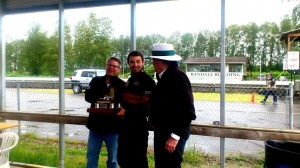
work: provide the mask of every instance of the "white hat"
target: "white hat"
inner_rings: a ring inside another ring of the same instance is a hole
[[[152,50],[152,56],[149,56],[152,58],[164,60],[171,61],[179,61],[183,59],[178,55],[175,54],[173,44],[161,43],[158,44],[154,44]]]

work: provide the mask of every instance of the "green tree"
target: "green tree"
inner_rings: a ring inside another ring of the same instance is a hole
[[[245,51],[246,51],[243,55],[247,57],[249,62],[249,66],[246,68],[250,71],[250,75],[253,70],[255,70],[257,50],[257,46],[258,40],[257,42],[258,36],[259,28],[257,24],[252,22],[245,25],[241,27],[241,28],[243,32],[244,42]]]
[[[186,33],[182,35],[181,40],[181,47],[179,51],[179,53],[182,58],[182,60],[185,60],[187,57],[192,56],[193,56],[193,50],[194,42],[194,38],[192,33]]]
[[[53,76],[58,76],[59,70],[59,65],[58,67],[59,59],[59,40],[58,27],[54,32],[48,39],[47,52],[43,62],[45,62],[42,70],[45,74]],[[66,69],[73,70],[73,69],[69,67],[71,66],[69,62],[73,60],[72,53],[72,39],[70,33],[70,26],[68,25],[66,21],[65,22],[64,26],[65,42],[64,46],[65,48],[65,60],[68,60],[66,65],[65,64]]]
[[[173,44],[175,52],[178,53],[180,51],[181,45],[181,35],[179,31],[175,31],[177,32],[173,32],[170,36],[171,37],[167,38],[167,42],[171,44]]]
[[[210,32],[209,36],[208,34],[207,43],[207,56],[210,57],[220,57],[220,45],[221,35],[220,31],[215,31],[217,32]]]
[[[84,67],[104,67],[107,59],[113,51],[113,47],[111,43],[112,33],[111,20],[107,18],[96,18],[96,15],[93,13],[91,13],[87,21],[81,21],[75,26],[74,53],[74,58],[76,62],[74,66],[75,68]]]
[[[162,43],[166,42],[166,37],[162,36],[164,35],[156,34],[151,34],[149,37],[152,44],[150,47],[150,51],[152,49],[152,45],[156,43]]]
[[[197,38],[194,49],[194,53],[195,55],[193,56],[198,57],[206,57],[207,45],[207,35],[208,31],[203,31],[205,32],[199,32]]]
[[[294,27],[292,19],[289,15],[285,15],[283,19],[281,20],[280,25],[280,29],[281,33],[289,31],[294,29]]]
[[[293,8],[291,19],[292,19],[292,25],[293,25],[291,29],[289,31],[291,30],[298,29],[300,28],[300,4],[299,4]],[[294,41],[296,42],[291,43],[290,50],[293,51],[299,51],[300,44],[299,41]]]
[[[300,4],[298,5],[293,8],[292,15],[292,19],[293,29],[296,29],[300,28]]]
[[[23,40],[15,40],[7,44],[6,47],[6,70],[9,72],[14,72],[12,71],[19,72],[23,69],[22,68],[21,64],[22,65],[20,60],[22,56],[24,48],[24,45],[25,41]]]
[[[230,25],[226,30],[226,48],[226,55],[229,56],[240,56],[240,54],[238,54],[239,48],[240,47],[242,43],[241,44],[242,36],[243,36],[242,31],[239,25]]]
[[[137,50],[143,53],[144,56],[147,57],[151,55],[152,53],[152,46],[154,42],[155,44],[155,41],[152,41],[156,39],[154,34],[152,38],[150,35],[145,35],[147,36],[138,36],[136,39],[136,50]]]
[[[145,58],[145,68],[148,72],[149,73],[153,73],[151,72],[153,68],[152,66],[151,59],[148,59],[151,54],[152,56],[152,48],[153,44],[166,42],[166,38],[164,36],[157,34],[152,34],[150,35],[146,35],[145,37],[141,36],[137,37],[137,42],[136,40],[137,47],[136,47],[138,51],[142,52]],[[146,69],[146,66],[150,66],[148,67]]]
[[[74,69],[74,65],[76,64],[74,55],[73,50],[73,43],[72,38],[70,25],[65,21],[64,29],[65,31],[64,30],[65,38],[65,47],[64,45],[65,57],[66,63],[65,64],[66,70],[73,71]]]
[[[279,39],[280,37],[279,33],[279,29],[275,23],[266,22],[260,26],[259,41],[258,45],[259,51],[261,53],[257,54],[262,58],[260,58],[261,60],[263,71],[268,71],[273,70],[272,67],[277,64],[279,60],[278,58],[280,55],[280,49],[277,49],[277,45],[280,45]]]
[[[47,55],[48,38],[47,37],[46,33],[41,31],[41,26],[38,24],[34,24],[28,32],[28,37],[25,43],[24,48],[24,55],[22,54],[21,62],[22,61],[23,61],[25,66],[24,67],[25,71],[28,71],[31,75],[35,75],[37,76],[42,74],[43,73],[42,68],[45,64],[45,59]]]
[[[54,33],[53,35],[49,37],[48,42],[47,50],[44,61],[45,61],[43,68],[43,72],[52,76],[58,76],[58,70],[59,72],[58,65],[58,37],[57,33]]]
[[[122,71],[123,75],[127,66],[127,55],[129,54],[130,50],[130,40],[129,36],[125,36],[121,35],[118,39],[115,39],[113,40],[114,52],[113,52],[116,57],[120,58],[120,59],[122,63]]]
[[[285,49],[281,48],[280,37],[280,33],[279,28],[277,24],[273,22],[273,23],[270,24],[270,34],[269,32],[267,39],[268,37],[269,55],[270,59],[268,63],[269,66],[271,71],[277,70],[277,67],[282,64],[282,57]]]

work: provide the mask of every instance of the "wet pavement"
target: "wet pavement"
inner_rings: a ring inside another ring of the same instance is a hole
[[[289,129],[289,112],[287,100],[282,100],[278,102],[278,105],[273,105],[272,103],[268,103],[264,105],[258,102],[254,103],[225,103],[225,119],[225,125],[244,126],[266,128],[285,129]],[[247,140],[226,138],[225,141],[225,153],[238,153],[249,154],[254,155],[264,153],[264,147],[265,149],[264,141]],[[187,144],[188,148],[197,148],[201,150],[206,153],[220,154],[220,138],[216,137],[200,136],[192,135],[189,140]],[[204,103],[196,102],[201,104],[201,110],[197,112],[197,118],[196,122],[208,124],[212,124],[212,121],[219,121],[219,111],[214,108],[219,106],[218,105],[219,102],[206,102],[206,106],[204,106]],[[294,129],[300,129],[300,97],[294,97],[293,102],[293,123]]]
[[[299,115],[300,115],[299,112],[300,114],[300,96],[296,96],[295,98],[294,96],[293,103],[293,111],[295,114],[299,114],[297,115],[295,116],[294,123],[294,129],[300,129],[300,119]]]
[[[277,106],[270,103],[264,105],[258,102],[253,103],[249,102],[245,103],[231,102],[225,103],[225,124],[228,125],[243,126],[269,128],[285,129],[289,129],[288,112],[288,104],[286,100],[280,100]],[[32,111],[46,113],[58,113],[58,94],[42,93],[22,92],[20,98],[20,111]],[[220,102],[204,101],[195,101],[196,112],[197,118],[195,122],[203,124],[211,124],[215,121],[220,121]],[[264,148],[264,142],[260,141],[234,139],[226,138],[225,146],[226,152],[252,153],[250,154],[261,152]],[[21,121],[21,129],[22,133],[31,132],[47,137],[57,137],[59,134],[58,124]],[[197,148],[208,153],[219,153],[220,149],[220,138],[194,135],[191,136],[187,144],[188,148]],[[65,98],[66,102],[66,114],[79,115],[87,115],[86,109],[89,107],[89,103],[85,102],[83,94],[67,94]],[[65,131],[66,139],[87,140],[88,134],[88,129],[83,125],[65,125]],[[300,97],[294,97],[293,102],[294,120],[294,129],[300,129]],[[16,93],[8,89],[7,92],[7,110],[17,111]],[[150,131],[149,140],[149,146],[153,146],[153,135]]]

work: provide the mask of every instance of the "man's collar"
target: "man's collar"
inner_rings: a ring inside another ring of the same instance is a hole
[[[167,68],[165,69],[160,73],[159,72],[159,77],[161,80],[162,75],[163,75]]]

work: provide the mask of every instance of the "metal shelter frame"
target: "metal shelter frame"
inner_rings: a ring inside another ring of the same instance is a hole
[[[293,42],[299,42],[300,40],[300,29],[296,29],[294,30],[288,31],[281,34],[280,41],[284,41],[285,42],[285,46],[286,52],[287,53],[291,50],[291,46]],[[299,75],[299,70],[287,70],[291,75],[291,81],[294,81],[295,83],[295,77],[298,72]]]
[[[5,15],[12,14],[26,13],[33,12],[44,11],[59,10],[59,82],[59,115],[64,115],[65,107],[65,103],[64,84],[64,9],[70,9],[88,7],[105,6],[120,5],[131,4],[131,18],[130,30],[131,42],[131,50],[135,50],[136,46],[136,32],[135,28],[136,20],[136,4],[139,3],[156,2],[171,1],[173,0],[0,0],[0,54],[1,52],[0,63],[1,66],[0,71],[0,98],[1,96],[0,109],[1,111],[5,111],[6,103],[6,94],[5,90],[6,86],[6,82],[5,78],[6,74],[6,66],[5,43],[2,32],[3,28],[3,18]],[[221,96],[220,107],[221,105],[220,114],[220,126],[225,126],[225,0],[221,0],[221,71]],[[65,124],[61,123],[59,125],[59,167],[64,168],[64,140]],[[225,167],[225,138],[221,136],[220,141],[220,167]]]

